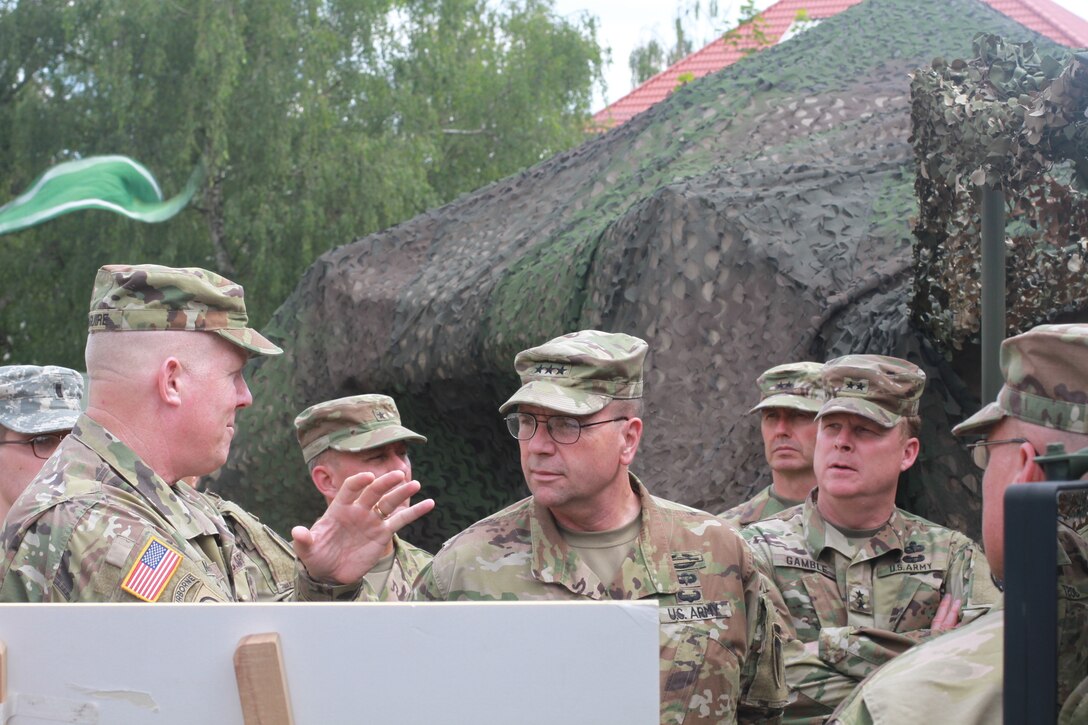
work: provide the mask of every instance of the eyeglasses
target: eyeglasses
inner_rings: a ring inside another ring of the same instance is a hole
[[[26,440],[0,441],[0,445],[10,444],[23,445],[30,445],[33,453],[37,458],[45,460],[51,456],[61,442],[67,435],[67,432],[63,434],[45,434],[36,436]]]
[[[565,444],[574,444],[580,439],[582,429],[613,422],[630,420],[627,416],[589,423],[582,423],[571,416],[544,416],[543,420],[550,436],[556,443]],[[515,439],[522,440],[530,440],[537,431],[539,419],[535,416],[527,413],[510,413],[505,418],[508,430]]]
[[[978,441],[967,444],[968,449],[976,466],[985,470],[990,459],[989,446],[1011,443],[1021,444],[1030,442],[1022,438],[1011,438],[1013,439],[993,440],[986,440]]]

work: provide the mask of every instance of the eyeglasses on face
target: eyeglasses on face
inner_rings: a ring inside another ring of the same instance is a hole
[[[589,423],[583,423],[570,416],[544,416],[540,418],[531,414],[518,412],[505,415],[508,430],[515,439],[522,440],[529,440],[535,435],[539,422],[543,421],[550,437],[557,443],[564,444],[574,444],[580,439],[582,429],[614,422],[630,420],[627,416]]]
[[[984,440],[973,442],[966,445],[976,466],[983,470],[987,468],[990,458],[989,447],[1002,444],[1014,443],[1018,444],[1030,442],[1022,438],[1010,438],[1012,439],[992,440]]]
[[[67,433],[54,433],[52,434],[43,434],[24,440],[0,441],[0,445],[30,445],[33,453],[37,458],[45,460],[51,456],[61,442],[67,435]]]

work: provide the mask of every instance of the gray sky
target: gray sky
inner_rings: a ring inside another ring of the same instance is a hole
[[[595,111],[618,99],[631,90],[630,72],[628,68],[628,57],[633,48],[654,36],[663,44],[670,45],[672,38],[672,22],[677,7],[693,7],[695,0],[555,0],[556,11],[561,15],[570,15],[585,11],[599,18],[599,42],[612,50],[612,62],[604,71],[608,87],[605,97],[598,97],[592,108]],[[713,24],[704,21],[698,24],[698,41],[709,42],[716,32],[722,32],[733,26],[742,0],[717,0],[722,10],[731,10],[729,22],[719,20]],[[1088,0],[1053,0],[1082,17],[1088,19]],[[773,4],[776,0],[757,0],[757,6],[761,9]]]

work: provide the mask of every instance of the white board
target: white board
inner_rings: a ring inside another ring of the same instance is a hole
[[[232,660],[237,643],[248,634],[279,633],[294,721],[300,725],[350,723],[511,725],[598,724],[653,725],[658,722],[658,608],[653,601],[635,602],[512,602],[409,604],[306,604],[0,605],[0,639],[7,647],[8,690],[0,709],[0,722],[17,725],[63,722],[90,725],[195,724],[244,725]]]

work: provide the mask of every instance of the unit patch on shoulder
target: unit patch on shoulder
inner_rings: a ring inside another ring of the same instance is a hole
[[[135,563],[122,581],[121,588],[144,601],[156,603],[182,561],[184,557],[158,538],[152,536],[144,547]]]

